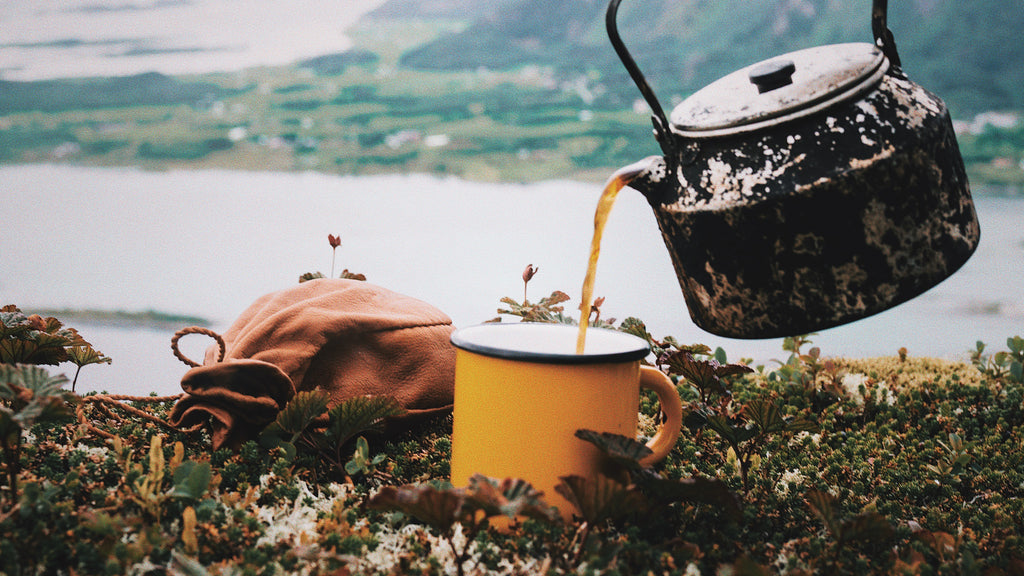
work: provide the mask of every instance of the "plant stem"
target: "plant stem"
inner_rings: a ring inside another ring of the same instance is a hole
[[[454,555],[456,566],[458,576],[464,576],[465,573],[463,565],[466,560],[465,549],[461,551],[457,550],[454,541],[454,532],[452,528],[448,528],[450,529],[443,535]],[[468,548],[468,540],[466,546]]]
[[[577,534],[579,540],[576,551],[574,553],[571,562],[571,566],[574,567],[578,566],[580,562],[591,530],[591,526],[589,522],[584,521],[579,528]]]
[[[337,249],[332,247],[332,260],[331,273],[330,278],[334,277],[335,264],[336,250]]]
[[[748,453],[742,456],[739,460],[740,466],[741,477],[744,490],[744,495],[747,495],[749,491],[748,479],[749,465],[750,454]]]
[[[20,432],[19,430],[16,441],[18,443],[13,447],[4,442],[3,450],[4,454],[6,471],[8,476],[8,484],[11,490],[12,496],[16,502],[18,490],[17,479],[19,470],[20,460]]]
[[[20,509],[20,502],[16,502],[12,508],[5,513],[0,514],[0,523],[2,523],[8,518]]]

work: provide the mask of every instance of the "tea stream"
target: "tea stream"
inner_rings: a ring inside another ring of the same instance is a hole
[[[592,312],[594,287],[596,278],[596,271],[601,249],[601,243],[605,227],[616,199],[620,190],[631,182],[649,163],[645,160],[619,169],[611,176],[605,186],[599,199],[594,218],[594,230],[590,248],[587,270],[581,292],[580,315],[579,327],[576,345],[576,354],[583,354],[585,350],[586,334]]]

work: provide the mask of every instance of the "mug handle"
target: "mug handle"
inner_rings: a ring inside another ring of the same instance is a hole
[[[648,366],[641,366],[640,387],[649,389],[655,392],[658,397],[662,411],[667,419],[659,426],[656,434],[646,445],[653,453],[639,461],[642,466],[648,466],[665,458],[673,448],[680,433],[682,424],[682,403],[675,385],[670,378],[656,368]]]

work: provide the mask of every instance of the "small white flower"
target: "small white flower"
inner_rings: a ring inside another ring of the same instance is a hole
[[[76,451],[85,453],[90,460],[97,461],[104,460],[109,452],[108,448],[104,446],[96,447],[89,447],[80,443],[75,448]]]
[[[775,488],[776,493],[781,496],[786,496],[789,492],[791,487],[794,488],[803,484],[805,478],[798,469],[791,469],[783,473]]]
[[[865,386],[869,379],[868,375],[862,374],[854,374],[850,373],[843,376],[841,383],[846,393],[857,405],[864,405],[864,397],[860,389]]]
[[[820,445],[821,435],[820,433],[811,433],[807,431],[801,431],[796,434],[789,440],[788,445],[792,448],[797,448],[803,446],[805,442],[809,440],[814,446]]]
[[[317,533],[317,524],[318,512],[330,509],[333,499],[316,497],[304,481],[298,479],[297,484],[299,492],[291,507],[276,507],[272,506],[260,507],[256,508],[256,517],[267,526],[264,535],[258,540],[257,545],[269,544],[274,545],[282,542],[289,543],[300,543],[304,539],[315,540]],[[338,492],[332,485],[332,491]]]
[[[885,381],[878,384],[878,391],[879,401],[885,403],[890,406],[895,405],[896,401],[896,396]]]
[[[153,563],[148,556],[135,564],[129,567],[126,573],[129,576],[141,575],[146,574],[163,572],[166,567],[164,566],[159,566]]]

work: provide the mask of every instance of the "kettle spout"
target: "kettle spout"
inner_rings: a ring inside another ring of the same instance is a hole
[[[627,186],[641,192],[652,206],[662,203],[674,190],[673,186],[669,179],[668,169],[665,159],[661,156],[650,156],[639,161],[621,168],[612,175],[611,179],[619,181],[622,186]]]

